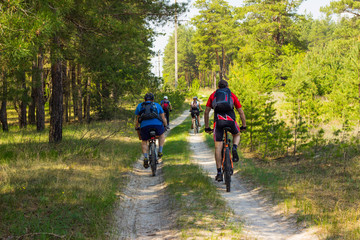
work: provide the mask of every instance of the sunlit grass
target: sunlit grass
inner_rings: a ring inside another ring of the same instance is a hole
[[[118,192],[125,183],[124,174],[130,169],[131,165],[139,154],[140,148],[131,124],[124,121],[114,121],[110,122],[99,122],[89,125],[72,125],[64,128],[63,141],[58,144],[48,144],[48,130],[38,134],[32,126],[23,130],[13,129],[9,132],[0,134],[0,193],[0,238],[20,236],[26,235],[29,239],[39,238],[47,239],[54,234],[70,239],[103,239],[107,228],[108,216],[111,212]]]
[[[248,187],[260,186],[263,194],[267,196],[282,209],[284,214],[290,214],[296,218],[298,222],[304,223],[308,225],[315,225],[321,228],[321,234],[325,236],[329,239],[360,239],[360,225],[359,221],[360,215],[360,147],[356,141],[352,144],[325,145],[315,153],[304,154],[296,158],[288,157],[264,161],[249,153],[240,154],[248,150],[239,148],[240,158],[240,163],[235,164],[235,169],[239,171],[237,176],[244,179],[251,183]],[[206,143],[213,148],[214,144],[212,136],[206,135]],[[346,158],[343,157],[346,150]]]
[[[349,160],[345,169],[341,159],[334,156],[330,158],[326,157],[326,152],[319,152],[322,157],[314,158],[308,157],[295,160],[292,158],[286,158],[266,162],[249,157],[241,159],[239,167],[241,177],[249,179],[256,184],[261,186],[266,194],[272,198],[283,210],[285,214],[294,214],[299,222],[304,222],[311,225],[316,225],[322,228],[323,234],[330,239],[360,239],[360,234],[359,217],[360,193],[359,189],[360,183],[360,160],[359,155]]]
[[[210,239],[227,238],[231,237],[237,239],[241,238],[241,222],[233,219],[234,215],[216,190],[216,187],[212,184],[212,180],[207,175],[199,166],[190,161],[191,152],[187,140],[188,132],[191,121],[189,117],[183,124],[173,129],[168,137],[164,148],[165,164],[163,170],[170,195],[173,200],[173,207],[177,212],[177,224],[182,233],[181,237],[185,239],[192,238],[203,238]]]

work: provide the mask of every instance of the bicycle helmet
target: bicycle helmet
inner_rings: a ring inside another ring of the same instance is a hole
[[[150,101],[154,100],[154,95],[152,93],[148,93],[144,96],[144,100],[146,101]]]
[[[192,98],[197,100],[198,99],[197,96],[195,96]]]
[[[166,96],[164,96],[164,99],[168,99],[168,97]]]

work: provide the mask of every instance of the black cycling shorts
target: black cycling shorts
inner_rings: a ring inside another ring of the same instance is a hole
[[[192,108],[191,113],[192,118],[194,118],[194,117],[199,115],[200,113],[198,109],[193,109]]]
[[[150,130],[153,129],[156,131],[156,136],[158,136],[162,135],[165,131],[165,129],[163,125],[150,125],[140,128],[141,141],[142,140],[149,140],[151,138],[150,135]]]
[[[228,127],[232,128],[231,129],[230,133],[231,133],[235,135],[239,133],[240,131],[240,129],[236,121],[224,120],[217,120],[214,124],[214,141],[220,142],[223,141],[223,128]]]

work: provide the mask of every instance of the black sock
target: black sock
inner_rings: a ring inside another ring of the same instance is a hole
[[[217,170],[219,175],[220,173],[221,175],[221,168],[219,168]]]
[[[239,147],[235,144],[233,144],[233,149],[237,150],[237,147]]]

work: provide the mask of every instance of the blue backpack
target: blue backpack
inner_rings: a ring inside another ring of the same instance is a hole
[[[233,100],[231,96],[231,92],[229,88],[221,88],[216,90],[212,104],[212,108],[217,112],[221,113],[225,113],[233,110],[234,104]]]
[[[162,120],[159,115],[158,112],[157,108],[154,102],[143,102],[141,105],[141,109],[139,113],[140,116],[138,122],[139,120],[139,124],[140,123],[145,120],[155,119],[159,119],[162,123]]]

